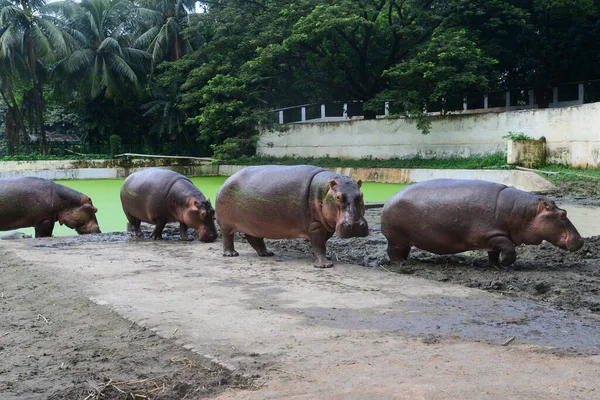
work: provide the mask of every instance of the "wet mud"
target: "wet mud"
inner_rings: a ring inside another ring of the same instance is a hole
[[[381,208],[368,209],[366,216],[369,223],[370,235],[364,238],[339,239],[336,235],[327,242],[328,257],[335,261],[361,265],[371,268],[381,268],[392,272],[417,276],[431,280],[462,285],[517,298],[533,300],[563,310],[579,313],[591,313],[600,317],[600,236],[585,238],[585,245],[577,252],[568,252],[545,242],[538,246],[530,246],[524,245],[517,247],[517,262],[508,269],[500,269],[489,266],[487,252],[475,251],[452,255],[436,255],[416,248],[412,249],[408,260],[402,263],[390,263],[385,252],[387,242],[380,229],[380,220]],[[310,244],[305,240],[267,240],[267,246],[276,253],[275,257],[305,257],[311,254]]]

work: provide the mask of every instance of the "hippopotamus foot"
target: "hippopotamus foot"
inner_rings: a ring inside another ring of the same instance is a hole
[[[330,260],[326,260],[323,262],[315,261],[314,268],[324,269],[327,268],[331,268],[334,266],[333,262],[329,261]]]
[[[223,230],[222,229],[223,243],[223,256],[228,257],[235,257],[239,255],[239,253],[238,252],[234,250],[234,234],[232,233],[227,233]]]
[[[224,250],[223,256],[228,257],[235,257],[239,256],[239,253],[237,251],[233,250]]]
[[[275,254],[267,249],[263,238],[256,237],[252,236],[246,234],[245,236],[250,245],[254,248],[258,255],[262,257],[267,257],[272,256]]]
[[[388,243],[388,246],[386,251],[391,262],[399,262],[407,260],[409,254],[411,249],[411,245],[392,245]]]
[[[516,261],[516,253],[514,245],[510,239],[503,237],[498,237],[491,240],[490,242],[492,245],[494,250],[488,252],[488,257],[490,265],[496,267],[504,267],[508,266],[512,264]]]

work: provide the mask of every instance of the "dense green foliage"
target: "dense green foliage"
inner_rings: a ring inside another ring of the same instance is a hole
[[[266,126],[276,123],[273,108],[332,101],[354,102],[354,113],[371,119],[390,100],[393,112],[414,117],[425,134],[429,130],[425,111],[444,110],[453,98],[461,102],[465,94],[513,88],[534,88],[538,105],[543,107],[549,100],[552,87],[560,83],[600,79],[600,40],[600,0],[267,0],[214,0],[197,3],[190,0],[68,0],[49,3],[45,0],[0,0],[0,110],[4,120],[0,127],[0,137],[8,154],[36,152],[43,153],[65,152],[64,148],[83,153],[111,153],[111,135],[121,136],[119,151],[127,152],[208,156],[230,159],[254,154],[259,124]],[[61,135],[76,134],[82,143],[66,145]],[[204,9],[196,13],[195,3]]]

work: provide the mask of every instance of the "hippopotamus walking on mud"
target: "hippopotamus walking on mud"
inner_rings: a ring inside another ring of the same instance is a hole
[[[0,230],[11,230],[26,227],[35,227],[35,238],[52,236],[53,228],[56,221],[76,230],[78,234],[100,233],[100,231],[96,217],[97,208],[93,206],[92,201],[89,197],[75,190],[43,178],[29,177],[0,179]]]
[[[155,228],[151,235],[151,239],[162,239],[162,233],[166,224],[170,222],[180,222],[180,240],[188,240],[188,226],[197,231],[199,240],[206,242],[212,242],[218,237],[214,223],[214,210],[210,203],[193,183],[185,176],[173,171],[156,168],[150,168],[131,174],[124,182],[121,188],[120,196],[124,212],[129,222],[129,227],[137,236],[141,236],[140,226],[142,221],[153,224]]]
[[[238,256],[234,248],[233,238],[235,232],[244,233],[248,241],[260,256],[272,256],[265,246],[264,239],[306,238],[310,239],[315,259],[315,267],[326,268],[334,266],[326,257],[326,242],[335,232],[341,238],[368,236],[368,227],[364,215],[363,195],[360,189],[361,181],[355,182],[349,177],[330,172],[318,167],[308,165],[296,166],[271,166],[246,167],[228,178],[217,194],[216,204],[217,216],[223,238],[224,256]]]
[[[538,245],[544,240],[569,251],[576,251],[583,246],[583,239],[568,218],[565,210],[558,208],[553,201],[536,195],[499,184],[484,181],[470,180],[436,179],[412,185],[397,193],[384,205],[381,218],[381,229],[388,241],[387,253],[391,261],[406,260],[412,246],[437,254],[451,254],[472,250],[487,250],[490,264],[494,266],[508,266],[516,261],[515,245],[525,244]]]

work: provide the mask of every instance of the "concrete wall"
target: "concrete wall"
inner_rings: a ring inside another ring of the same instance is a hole
[[[401,183],[419,182],[437,178],[478,179],[500,183],[526,191],[545,192],[553,190],[553,185],[533,172],[512,170],[445,170],[423,169],[369,168],[326,168],[331,171],[349,176],[356,180],[360,179],[366,182]],[[54,161],[0,162],[0,178],[10,178],[32,176],[55,180],[60,179],[112,179],[125,178],[131,173],[145,168],[157,166],[155,160],[100,160],[86,161],[89,168],[82,168],[78,161]],[[194,163],[198,165],[166,165],[170,163],[164,160],[159,167],[173,170],[188,176],[229,176],[246,167],[242,165],[215,165],[207,163]]]
[[[506,152],[507,140],[501,138],[510,131],[522,132],[538,140],[542,135],[547,139],[548,153],[548,162],[569,164],[575,166],[598,166],[600,162],[600,102],[583,105],[553,109],[540,109],[465,115],[451,115],[434,117],[431,133],[427,135],[421,134],[414,121],[405,119],[361,120],[341,122],[291,124],[286,132],[265,131],[260,135],[257,152],[260,156],[333,157],[358,159],[368,157],[384,159],[391,158],[409,158],[420,156],[425,158],[454,156],[465,157],[496,152]]]

